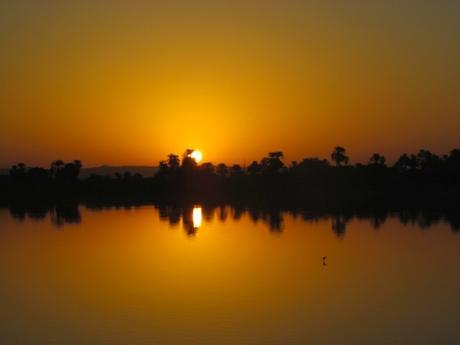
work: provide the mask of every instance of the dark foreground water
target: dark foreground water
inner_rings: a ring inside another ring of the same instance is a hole
[[[388,214],[358,217],[346,216],[320,216],[307,212],[297,213],[235,210],[228,207],[209,209],[198,206],[183,209],[146,206],[140,208],[91,210],[84,208],[48,212],[1,209],[0,217],[0,345],[162,344],[262,345],[279,344],[402,344],[460,344],[460,236],[457,223],[447,222],[444,217],[414,213],[393,215]]]

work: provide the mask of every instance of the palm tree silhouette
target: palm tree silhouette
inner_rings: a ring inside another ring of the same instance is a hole
[[[340,166],[348,164],[349,160],[349,158],[346,154],[346,149],[340,146],[337,146],[331,154],[331,158],[336,164],[336,166]]]

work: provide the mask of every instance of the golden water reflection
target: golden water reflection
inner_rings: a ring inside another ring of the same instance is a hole
[[[446,215],[447,222],[435,214],[375,214],[372,218],[364,217],[364,213],[336,216],[306,212],[247,209],[183,205],[179,207],[139,207],[97,210],[86,208],[58,208],[51,213],[40,210],[0,210],[0,322],[0,344],[34,345],[39,344],[109,344],[113,345],[182,344],[255,345],[261,344],[320,345],[457,344],[460,337],[460,273],[460,244],[458,215]],[[201,235],[192,239],[199,230]]]
[[[198,230],[202,225],[202,206],[194,206],[192,207],[186,207],[182,209],[182,221],[183,227],[185,231],[188,236],[195,236]]]
[[[192,213],[193,227],[196,229],[200,228],[202,223],[202,208],[198,206],[195,206],[192,211]]]

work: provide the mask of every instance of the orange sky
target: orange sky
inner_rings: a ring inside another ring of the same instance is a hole
[[[347,147],[353,162],[366,160],[376,150],[392,160],[400,153],[425,148],[442,154],[460,145],[460,3],[453,1],[374,1],[263,1],[176,1],[83,1],[78,3],[47,1],[0,1],[0,143],[0,166],[8,166],[18,161],[45,166],[53,159],[81,159],[86,166],[105,164],[155,165],[170,152],[182,153],[188,147],[202,150],[205,160],[248,163],[272,150],[284,150],[287,160],[310,156],[328,157],[336,144]]]

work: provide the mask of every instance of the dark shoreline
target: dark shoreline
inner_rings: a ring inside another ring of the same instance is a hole
[[[306,158],[299,163],[293,162],[288,166],[283,162],[283,152],[271,152],[259,162],[255,161],[245,168],[237,164],[229,167],[222,163],[215,165],[211,163],[198,164],[189,155],[194,150],[186,150],[181,160],[178,155],[170,154],[168,160],[160,162],[159,170],[154,176],[148,177],[128,172],[114,176],[91,175],[84,179],[79,178],[82,167],[81,161],[77,160],[67,163],[59,160],[52,163],[49,169],[30,167],[20,163],[12,167],[8,175],[0,176],[0,205],[26,204],[97,203],[101,204],[146,203],[188,204],[193,203],[256,205],[267,207],[338,209],[371,207],[391,209],[418,208],[441,209],[456,209],[460,203],[460,149],[454,149],[447,155],[440,157],[426,150],[421,150],[416,154],[403,154],[393,166],[386,166],[385,157],[375,153],[366,164],[348,165],[348,157],[344,148],[336,147],[330,157],[335,165],[318,158]]]

